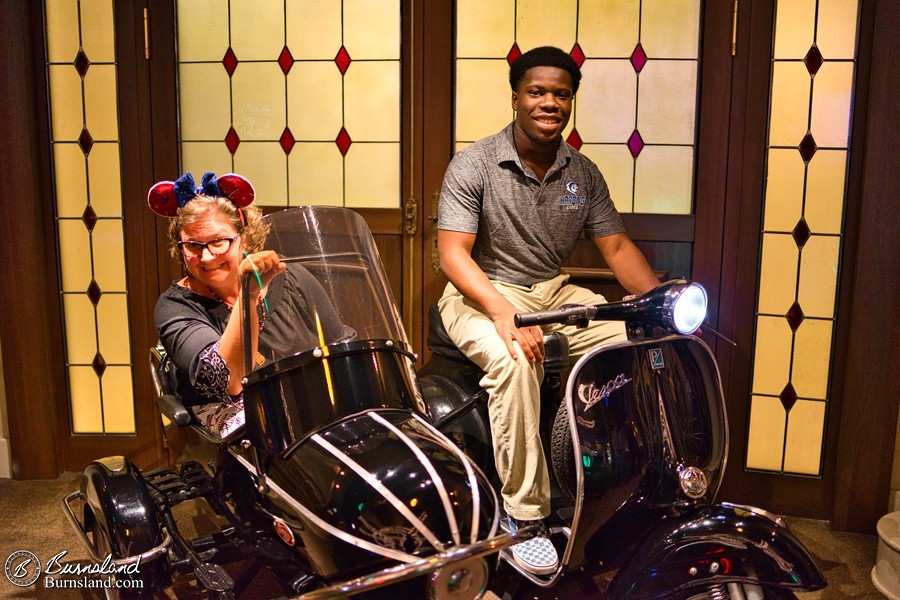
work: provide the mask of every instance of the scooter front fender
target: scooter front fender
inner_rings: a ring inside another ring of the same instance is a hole
[[[640,598],[648,600],[678,597],[680,591],[733,582],[751,583],[794,590],[815,590],[826,586],[826,580],[811,556],[777,516],[753,507],[724,503],[698,508],[680,517],[665,519],[647,533],[628,562],[620,569],[609,587],[608,598]]]

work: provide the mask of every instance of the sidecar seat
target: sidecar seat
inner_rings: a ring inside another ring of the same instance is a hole
[[[160,343],[150,349],[150,366],[151,376],[157,396],[156,403],[158,411],[178,427],[190,427],[196,431],[203,437],[215,443],[227,442],[241,434],[244,430],[243,419],[239,427],[227,427],[224,422],[221,427],[205,426],[196,416],[195,412],[207,412],[223,403],[213,403],[196,407],[187,407],[178,393],[176,382],[177,374],[165,350]]]

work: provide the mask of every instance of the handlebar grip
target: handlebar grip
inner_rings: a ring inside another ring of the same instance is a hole
[[[574,306],[566,306],[555,310],[516,314],[514,317],[514,323],[517,328],[546,324],[569,324],[573,325],[580,321],[592,319],[596,311],[596,307],[576,305]]]

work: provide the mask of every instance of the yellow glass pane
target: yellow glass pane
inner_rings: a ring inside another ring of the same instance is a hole
[[[825,59],[851,59],[855,57],[857,22],[858,0],[819,0],[818,23],[816,34],[817,46]]]
[[[345,128],[353,141],[381,141],[394,142],[400,140],[400,69],[398,61],[374,61],[359,63],[346,73],[344,86],[345,100],[344,104]]]
[[[86,125],[91,135],[94,140],[114,141],[118,139],[118,115],[116,69],[115,65],[93,65],[88,71],[84,79],[84,96]]]
[[[540,0],[517,0],[516,7],[516,40],[521,51],[524,52],[538,46],[556,46],[567,52],[574,46],[576,38],[578,0],[558,0],[552,4],[552,9],[548,10],[547,3]]]
[[[840,233],[842,226],[842,216],[844,203],[846,167],[846,151],[838,150],[818,150],[808,165],[805,217],[810,228],[815,233]]]
[[[455,143],[454,146],[454,153],[458,153],[459,152],[467,147],[473,143],[471,142],[467,142],[465,143]]]
[[[772,317],[760,316],[757,320],[756,344],[754,352],[754,367],[752,393],[779,395],[789,381],[789,370],[791,353],[792,333],[786,319],[779,317]]]
[[[78,7],[77,0],[44,0],[48,62],[73,62],[79,50]]]
[[[77,144],[64,143],[55,143],[53,147],[55,183],[56,185],[57,217],[81,217],[87,204],[87,186],[85,156]]]
[[[789,415],[786,440],[784,468],[785,472],[816,476],[820,474],[820,466],[825,424],[826,404],[822,402],[800,400],[793,406]]]
[[[178,61],[222,61],[228,47],[228,0],[178,0],[176,4],[178,38],[177,43]]]
[[[115,32],[112,0],[80,0],[82,40],[82,46],[87,57],[92,62],[115,62],[116,58],[115,51]]]
[[[182,142],[181,147],[182,171],[191,173],[200,178],[205,171],[211,171],[221,174],[233,171],[231,155],[226,146],[223,142]],[[173,180],[182,173],[175,173],[166,176]]]
[[[663,146],[655,147],[645,146],[635,162],[634,213],[690,214],[692,207],[693,151],[692,147],[669,147]]]
[[[99,217],[122,217],[122,200],[118,143],[105,143],[95,143],[88,158],[88,169],[90,180],[90,196],[92,208]]]
[[[626,146],[622,145],[602,145],[589,144],[582,146],[580,151],[597,165],[605,179],[609,188],[611,197],[618,211],[625,213],[633,212],[633,200],[634,160]]]
[[[179,69],[179,119],[180,135],[182,140],[224,140],[231,124],[231,118],[229,101],[230,95],[230,79],[221,64],[180,64]]]
[[[459,0],[456,4],[456,57],[491,58],[506,57],[515,40],[515,0]]]
[[[798,146],[807,132],[809,115],[810,74],[802,62],[776,62],[773,67],[773,81],[771,95],[771,110],[770,115],[769,146]]]
[[[287,0],[285,4],[287,37],[287,45],[294,59],[333,59],[338,52],[342,42],[341,19],[341,3],[333,0]]]
[[[277,63],[249,63],[241,66],[232,77],[233,103],[233,125],[241,140],[279,140],[286,126],[285,88],[286,84],[284,75]]]
[[[625,58],[630,57],[639,40],[640,0],[604,0],[600,2],[583,2],[579,4],[578,41],[585,55],[591,57],[616,57]]]
[[[848,146],[851,101],[853,97],[853,65],[849,63],[829,63],[825,62],[816,75],[814,82],[812,104],[811,131],[819,147],[838,147],[843,148]]]
[[[672,0],[665,2],[644,2],[641,23],[641,42],[644,49],[649,58],[696,58],[698,54],[700,15],[700,0]]]
[[[85,292],[91,281],[90,248],[90,240],[88,231],[81,220],[58,220],[60,269],[62,282],[62,291]]]
[[[344,45],[352,59],[400,59],[400,27],[401,19],[399,0],[343,0],[343,33]]]
[[[799,251],[792,237],[787,234],[764,233],[763,237],[760,275],[758,312],[763,313],[785,315],[795,300]]]
[[[805,315],[829,318],[834,317],[834,306],[837,278],[837,272],[840,255],[840,237],[825,237],[813,236],[806,243],[801,254],[800,281],[798,300],[803,310]]]
[[[53,141],[76,141],[82,132],[84,121],[84,117],[82,109],[82,86],[81,79],[73,66],[69,65],[50,65],[48,69],[52,136]]]
[[[337,146],[332,142],[323,143],[311,142],[298,142],[294,147],[289,158],[290,205],[324,205],[343,206],[343,159]]]
[[[637,93],[637,77],[630,63],[625,60],[587,60],[582,67],[582,83],[577,95],[576,119],[578,132],[584,142],[626,142],[634,130]]]
[[[466,60],[456,61],[456,126],[455,137],[458,142],[473,142],[499,131],[511,121],[511,93],[508,81],[508,63],[504,60]]]
[[[280,144],[276,142],[267,143],[259,142],[241,144],[234,156],[234,171],[246,177],[252,182],[256,192],[256,201],[259,205],[268,206],[284,206],[287,202],[287,162],[285,153]]]
[[[345,206],[353,208],[359,207],[382,208],[400,208],[400,143],[372,143],[370,144],[353,144],[345,157],[345,183],[346,187]]]
[[[102,291],[127,291],[123,233],[121,220],[100,220],[96,224],[92,233],[92,242],[94,269],[94,277]],[[83,260],[87,260],[89,255],[84,255]]]
[[[746,467],[750,469],[777,471],[781,470],[784,445],[784,438],[786,415],[779,399],[753,395],[751,399],[750,422],[748,435]]]
[[[123,294],[104,294],[97,306],[97,311],[99,342],[100,351],[107,363],[117,363],[126,364],[131,363],[127,295]]]
[[[72,419],[72,431],[77,434],[90,433],[103,433],[103,421],[100,394],[100,381],[91,367],[68,367],[69,381],[69,395]]]
[[[638,129],[645,143],[666,144],[692,144],[695,136],[695,122],[697,75],[697,63],[693,61],[656,61],[650,60],[641,72],[638,105]]]
[[[797,224],[802,215],[803,188],[805,167],[800,153],[794,149],[769,149],[768,154],[764,222],[764,230],[769,231],[792,231]]]
[[[86,294],[64,294],[63,299],[65,331],[66,335],[66,362],[72,364],[90,364],[97,351],[97,339],[95,327],[95,315],[94,308]]]
[[[131,367],[111,366],[105,370],[102,380],[105,433],[111,434],[115,433],[120,434],[135,433],[134,402]]]
[[[795,342],[792,375],[792,384],[798,396],[806,398],[826,399],[827,395],[829,375],[829,368],[832,344],[832,321],[805,319],[795,333]]]
[[[813,44],[814,38],[816,0],[792,0],[777,2],[777,9],[775,31],[774,58],[778,59],[793,58],[803,58]]]
[[[336,138],[343,124],[342,77],[339,70],[330,62],[305,62],[295,64],[287,78],[288,102],[288,122],[293,136],[296,140],[317,141],[332,140]],[[399,115],[399,83],[394,88],[398,99],[391,111]],[[315,96],[324,100],[314,103],[309,101],[310,90],[315,90]],[[366,66],[360,63],[347,72],[348,79],[361,66]],[[400,68],[395,66],[394,72]],[[370,72],[363,67],[363,71]]]
[[[285,45],[284,33],[285,29],[284,2],[260,2],[256,0],[230,0],[231,47],[239,61],[262,60],[276,61]],[[239,73],[248,63],[240,63],[235,74]]]

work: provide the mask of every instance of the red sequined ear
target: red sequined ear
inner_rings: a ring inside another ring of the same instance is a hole
[[[179,206],[174,191],[174,182],[170,181],[162,181],[155,184],[148,192],[148,204],[153,211],[157,214],[164,217],[172,217],[176,216]]]
[[[255,191],[250,181],[240,175],[232,173],[228,173],[218,177],[217,183],[223,196],[229,198],[237,207],[242,208],[250,205],[255,200]]]

